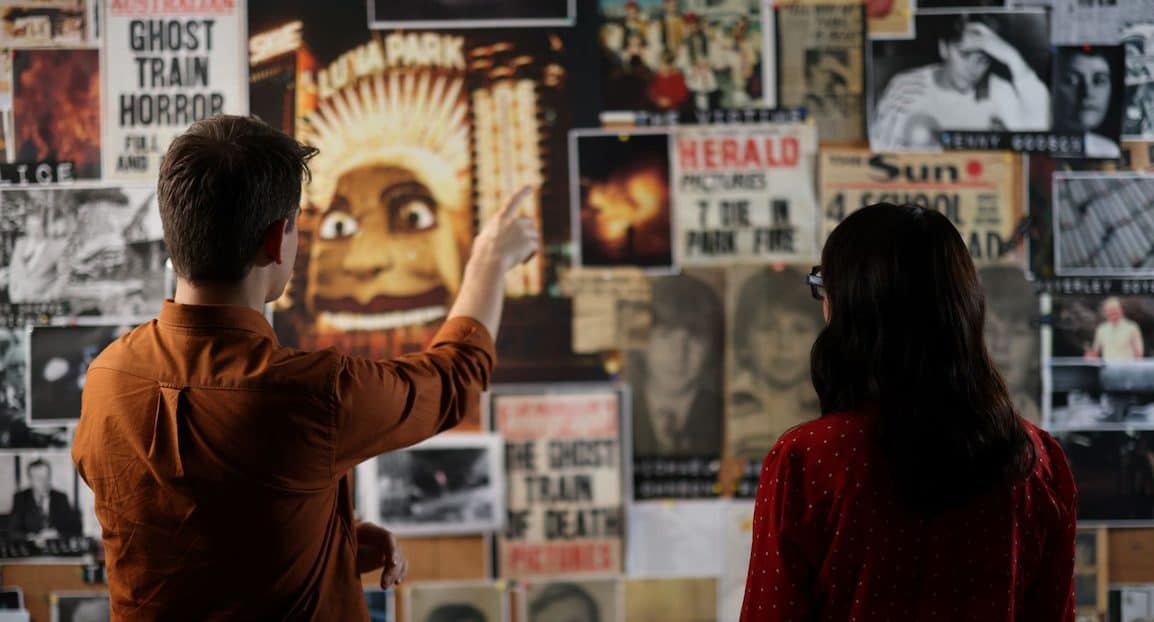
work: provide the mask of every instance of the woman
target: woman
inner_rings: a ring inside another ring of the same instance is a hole
[[[811,375],[824,415],[785,434],[767,456],[760,479],[742,620],[960,620],[1074,620],[1073,575],[1076,491],[1066,459],[1054,439],[1015,414],[1010,396],[983,343],[984,295],[965,244],[946,217],[920,207],[879,204],[854,212],[833,231],[824,248],[820,275],[810,281],[816,298],[820,294],[827,323],[811,350]]]

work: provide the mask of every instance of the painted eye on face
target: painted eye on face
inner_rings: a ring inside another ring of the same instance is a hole
[[[359,231],[359,224],[357,220],[346,212],[339,210],[332,210],[325,215],[319,227],[319,237],[324,240],[333,240],[347,238],[355,234]]]
[[[430,230],[438,225],[437,203],[425,186],[416,182],[401,184],[388,189],[382,195],[382,201],[388,211],[390,230],[396,233],[414,233]]]
[[[408,231],[412,232],[428,230],[436,226],[437,220],[434,206],[417,197],[407,201],[396,209],[393,218],[394,223],[393,230],[398,231]]]

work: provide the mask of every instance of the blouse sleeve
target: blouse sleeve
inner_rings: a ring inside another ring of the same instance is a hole
[[[1051,482],[1060,510],[1057,524],[1052,526],[1045,542],[1038,572],[1025,594],[1019,619],[1030,620],[1051,620],[1065,622],[1074,622],[1076,615],[1074,586],[1075,540],[1077,521],[1076,513],[1078,493],[1069,465],[1057,442],[1047,435],[1043,435],[1052,470]]]
[[[796,540],[804,523],[805,494],[802,485],[804,469],[802,453],[789,445],[790,435],[786,435],[774,447],[765,460],[759,484],[754,514],[753,539],[745,594],[740,618],[743,622],[809,619],[817,604],[813,597],[816,574]]]

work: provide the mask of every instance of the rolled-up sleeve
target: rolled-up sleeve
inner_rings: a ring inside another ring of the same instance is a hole
[[[412,445],[450,428],[479,412],[481,393],[487,389],[496,358],[493,338],[482,324],[471,318],[457,317],[447,321],[437,333],[430,348],[420,353],[405,355],[389,361],[376,361],[352,357],[341,357],[334,384],[336,398],[334,476],[342,473],[360,462],[387,451]]]

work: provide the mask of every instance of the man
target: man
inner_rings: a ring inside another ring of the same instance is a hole
[[[686,34],[686,25],[680,13],[679,0],[663,0],[663,13],[650,24],[651,36],[647,37],[647,41],[651,44],[658,43],[660,53],[678,51]]]
[[[938,43],[941,61],[898,74],[889,82],[877,104],[871,126],[871,147],[874,151],[935,148],[939,146],[939,135],[942,130],[1011,131],[1042,131],[1050,128],[1050,98],[1048,89],[1017,50],[981,21],[968,21],[965,16],[955,16],[946,23]],[[993,60],[1004,66],[1010,77],[1008,81],[990,71]]]
[[[463,604],[453,603],[439,606],[428,615],[425,622],[490,622],[484,613],[477,608],[469,604]]]
[[[1039,402],[1041,376],[1040,372],[1039,313],[1038,300],[1023,271],[1014,265],[985,266],[979,272],[986,295],[987,307],[985,329],[985,336],[987,348],[1006,384],[1015,409],[1020,415],[1036,425],[1041,425],[1041,413]]]
[[[749,459],[761,460],[781,435],[789,429],[815,418],[820,414],[817,396],[810,381],[810,348],[825,325],[819,304],[811,297],[808,289],[796,285],[804,281],[804,276],[797,270],[776,271],[766,268],[750,274],[739,285],[732,325],[731,348],[733,359],[731,377],[728,386],[729,404],[726,428],[728,455]]]
[[[627,371],[633,387],[633,418],[635,454],[646,457],[699,456],[717,455],[720,451],[722,401],[720,392],[722,373],[723,320],[717,295],[701,280],[685,275],[656,278],[653,282],[650,331],[647,347],[642,351],[631,353]]]
[[[1085,134],[1085,151],[1088,156],[1106,158],[1120,158],[1121,152],[1116,140],[1120,127],[1109,128],[1106,122],[1111,113],[1116,107],[1112,102],[1122,95],[1114,93],[1108,48],[1084,46],[1060,49],[1058,53],[1058,66],[1053,97],[1054,131]],[[1110,139],[1109,134],[1116,136]]]
[[[13,494],[12,509],[9,518],[9,534],[14,539],[24,539],[37,541],[42,547],[46,540],[81,536],[81,520],[79,514],[73,507],[65,493],[51,489],[51,464],[38,458],[28,465],[27,470],[30,487]]]
[[[548,585],[529,605],[529,622],[601,622],[601,616],[597,603],[589,593],[579,585],[565,582]]]
[[[1106,321],[1098,325],[1092,345],[1085,355],[1089,359],[1100,359],[1107,362],[1130,361],[1144,358],[1144,343],[1141,331],[1137,323],[1125,317],[1120,298],[1110,297],[1103,302],[1102,311]]]
[[[382,588],[403,580],[407,567],[389,531],[353,519],[350,469],[367,458],[424,440],[475,414],[495,361],[493,342],[502,309],[504,273],[534,252],[539,240],[529,220],[514,214],[527,188],[485,226],[475,240],[455,304],[429,350],[386,362],[347,357],[336,351],[304,352],[282,347],[262,314],[265,304],[281,296],[299,245],[296,222],[302,184],[315,151],[253,119],[221,115],[195,124],[172,142],[159,172],[158,195],[166,242],[178,280],[174,300],[166,301],[159,317],[112,344],[90,366],[73,451],[73,461],[93,490],[103,534],[113,615],[118,620],[214,619],[368,620],[359,574],[382,568]]]

